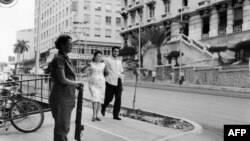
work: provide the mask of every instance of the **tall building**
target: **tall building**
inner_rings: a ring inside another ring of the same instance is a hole
[[[23,53],[20,58],[20,61],[24,60],[22,59],[27,60],[33,59],[35,58],[34,43],[34,30],[32,29],[22,29],[24,30],[20,30],[16,32],[16,38],[17,40],[21,40],[28,41],[27,45],[29,45],[28,51]]]
[[[214,57],[211,53],[207,51],[208,46],[213,46],[222,45],[231,46],[241,41],[241,40],[250,39],[250,0],[122,0],[122,7],[121,11],[122,19],[122,24],[123,22],[121,33],[125,44],[129,43],[131,33],[138,32],[139,27],[143,31],[150,29],[151,27],[160,26],[164,30],[169,31],[169,38],[165,45],[162,45],[161,50],[164,59],[164,54],[168,54],[169,50],[180,50],[180,41],[183,37],[183,50],[186,51],[183,58],[188,57],[183,61],[196,61]],[[191,54],[198,50],[200,55]],[[184,35],[180,38],[181,33]]]
[[[121,23],[121,17],[120,13],[121,5],[121,1],[119,0],[53,0],[36,0],[35,5],[35,30],[34,28],[35,35],[34,39],[36,47],[37,47],[40,53],[40,64],[46,64],[47,58],[51,58],[55,49],[54,42],[60,34],[69,34],[73,39],[73,49],[69,56],[75,66],[77,66],[77,59],[80,58],[81,62],[79,64],[86,63],[92,59],[93,54],[97,49],[102,51],[104,56],[111,55],[111,47],[116,46],[121,46],[121,39],[120,35]]]

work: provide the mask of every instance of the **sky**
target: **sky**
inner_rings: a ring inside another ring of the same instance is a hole
[[[13,6],[9,8],[4,8],[0,6],[0,62],[7,62],[8,60],[8,56],[14,56],[13,49],[14,45],[16,41],[16,31],[26,29],[33,28],[34,26],[34,8],[35,0],[17,0],[17,3]]]

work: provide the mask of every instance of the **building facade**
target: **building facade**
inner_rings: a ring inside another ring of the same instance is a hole
[[[188,40],[196,43],[197,48],[205,48],[208,46],[221,45],[225,45],[229,46],[241,41],[242,40],[250,39],[250,0],[123,0],[121,12],[123,25],[121,32],[125,44],[128,43],[131,32],[138,31],[139,27],[143,30],[147,30],[147,28],[154,26],[161,26],[163,30],[170,30],[169,38],[167,44],[162,46],[162,54],[168,52],[163,48],[169,48],[169,46],[173,46],[173,48],[178,48],[179,42],[175,42],[176,40],[180,40],[180,33],[184,34]]]
[[[20,58],[20,61],[23,61],[23,59],[26,60],[34,59],[35,58],[34,43],[34,30],[32,29],[23,29],[25,30],[20,30],[16,32],[16,39],[19,40],[23,40],[28,41],[29,48],[28,51],[23,53]]]
[[[54,43],[58,36],[62,34],[69,34],[73,39],[73,49],[69,56],[75,66],[77,66],[77,60],[81,60],[80,64],[86,63],[92,59],[93,54],[97,49],[102,51],[104,56],[111,55],[111,47],[116,46],[121,46],[121,39],[120,35],[121,23],[121,17],[120,13],[121,5],[121,0],[73,0],[36,0],[35,7],[35,30],[34,28],[35,37],[34,38],[36,47],[37,47],[40,53],[40,63],[43,64],[47,62],[48,56],[54,56],[54,51],[50,51],[55,49]]]

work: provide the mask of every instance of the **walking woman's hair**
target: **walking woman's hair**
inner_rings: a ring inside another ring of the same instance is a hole
[[[60,35],[55,42],[55,47],[60,51],[62,51],[62,49],[61,45],[66,44],[69,39],[73,39],[68,35]]]
[[[102,52],[100,50],[96,50],[96,52],[94,53],[92,61],[94,62],[97,55],[100,54],[102,55]]]

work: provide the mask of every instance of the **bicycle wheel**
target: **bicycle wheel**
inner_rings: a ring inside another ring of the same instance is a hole
[[[37,102],[33,101],[25,100],[21,100],[23,101],[19,101],[11,107],[10,114],[10,120],[13,126],[18,130],[25,133],[33,132],[40,128],[44,120],[44,115],[43,111],[41,107]]]

